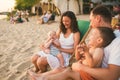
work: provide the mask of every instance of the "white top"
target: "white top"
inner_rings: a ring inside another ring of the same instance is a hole
[[[102,64],[103,69],[104,68],[108,67],[108,64],[112,64],[115,65],[120,66],[120,37],[115,38],[113,41],[112,41],[110,45],[109,45],[105,48],[104,49],[104,56]],[[120,78],[118,79],[120,80]]]
[[[75,34],[72,33],[68,36],[70,37],[65,38],[62,32],[60,35],[60,38],[59,39],[61,47],[65,49],[70,49],[74,47],[74,42],[73,35]],[[69,64],[69,60],[71,56],[69,53],[66,53],[62,52],[64,58],[65,64],[63,65],[68,66]]]
[[[65,38],[63,34],[61,32],[59,40],[62,48],[68,48],[66,49],[73,48],[74,44],[73,33],[70,34],[69,37]]]

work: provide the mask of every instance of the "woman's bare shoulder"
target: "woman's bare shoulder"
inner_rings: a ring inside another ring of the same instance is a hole
[[[74,35],[79,35],[80,37],[80,32],[75,32]]]
[[[74,37],[80,38],[80,33],[79,32],[75,32],[74,35]]]

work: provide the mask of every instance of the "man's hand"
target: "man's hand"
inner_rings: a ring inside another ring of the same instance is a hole
[[[84,69],[85,65],[81,64],[81,61],[78,61],[72,64],[72,70],[75,71],[79,71],[83,69]]]

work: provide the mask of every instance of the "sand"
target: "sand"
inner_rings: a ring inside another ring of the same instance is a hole
[[[33,64],[30,61],[30,57],[36,52],[40,50],[39,46],[43,43],[47,36],[47,32],[49,32],[51,30],[56,30],[58,29],[60,17],[58,17],[60,16],[56,17],[55,22],[54,22],[50,24],[36,24],[37,18],[38,17],[30,17],[30,22],[26,22],[17,24],[10,24],[10,22],[5,20],[0,20],[0,80],[30,80],[26,72],[29,68],[33,68]],[[76,19],[82,19],[87,20],[89,19],[89,15],[80,15],[76,17],[78,18]]]

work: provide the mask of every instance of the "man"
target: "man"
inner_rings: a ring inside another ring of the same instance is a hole
[[[104,49],[104,56],[103,60],[102,65],[103,68],[90,68],[79,63],[80,62],[73,63],[72,67],[73,71],[79,71],[81,70],[89,74],[93,77],[98,80],[118,80],[119,77],[119,80],[120,80],[120,59],[119,61],[120,57],[120,39],[118,36],[117,38],[113,40],[111,44],[105,48]],[[112,20],[111,14],[107,8],[103,6],[98,6],[92,10],[90,16],[91,25],[92,27],[105,26],[111,27],[111,18]]]

